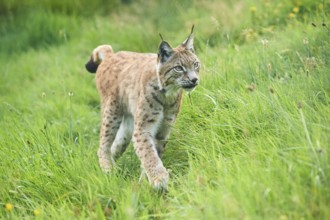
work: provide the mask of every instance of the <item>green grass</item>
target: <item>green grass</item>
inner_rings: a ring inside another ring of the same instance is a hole
[[[327,219],[330,215],[330,153],[330,62],[329,3],[306,1],[250,1],[161,1],[124,4],[117,1],[103,7],[95,3],[88,8],[88,1],[70,3],[46,1],[34,9],[34,1],[25,2],[30,9],[22,13],[22,6],[15,1],[4,1],[2,8],[7,16],[0,18],[0,66],[1,70],[0,91],[0,219],[252,219]],[[96,154],[100,127],[99,99],[95,86],[94,75],[88,74],[84,67],[93,48],[102,43],[111,44],[115,50],[128,50],[146,52],[156,52],[159,42],[159,32],[173,45],[179,44],[189,32],[191,24],[195,24],[195,47],[202,63],[201,84],[189,97],[185,94],[180,114],[174,127],[163,160],[166,167],[172,171],[168,194],[160,195],[152,189],[146,181],[139,183],[140,164],[131,146],[119,161],[119,168],[106,176],[99,168]]]

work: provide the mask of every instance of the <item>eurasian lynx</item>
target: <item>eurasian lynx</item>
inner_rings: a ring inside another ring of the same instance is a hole
[[[96,73],[96,84],[101,98],[102,123],[100,133],[100,143],[98,153],[100,166],[105,171],[110,171],[115,161],[126,149],[132,138],[135,151],[152,186],[157,189],[166,189],[169,177],[168,172],[160,159],[168,139],[171,126],[175,120],[179,111],[183,89],[190,92],[199,82],[200,62],[195,54],[193,46],[193,27],[191,33],[182,44],[173,49],[163,38],[157,54],[148,54],[122,51],[114,53],[110,45],[102,45],[94,49],[90,60],[86,65],[87,70],[92,73]]]

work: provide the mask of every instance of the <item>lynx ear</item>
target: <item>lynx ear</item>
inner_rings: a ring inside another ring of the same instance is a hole
[[[165,41],[163,40],[160,45],[159,47],[158,54],[158,59],[161,63],[165,63],[170,57],[172,55],[173,51],[172,47]]]
[[[183,47],[186,47],[187,50],[189,50],[194,53],[194,51],[195,53],[193,44],[194,38],[193,32],[194,30],[194,26],[193,24],[190,35],[188,37],[182,44]]]

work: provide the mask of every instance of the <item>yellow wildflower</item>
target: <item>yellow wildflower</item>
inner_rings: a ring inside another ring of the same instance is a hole
[[[251,12],[254,13],[255,13],[257,9],[256,6],[251,6],[250,9]]]
[[[292,11],[294,12],[292,13],[298,13],[299,11],[299,7],[294,7]]]
[[[40,209],[35,209],[33,212],[35,216],[39,216],[41,212]]]
[[[5,203],[5,210],[8,212],[12,211],[14,207],[11,203],[7,203],[6,205]]]
[[[290,19],[295,18],[295,14],[293,13],[289,13],[288,16],[288,18],[292,18]]]
[[[289,218],[285,215],[282,215],[278,218],[281,220],[287,220]]]
[[[319,4],[319,9],[322,10],[323,10],[323,4]]]

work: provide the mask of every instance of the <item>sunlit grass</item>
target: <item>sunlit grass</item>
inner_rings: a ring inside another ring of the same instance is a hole
[[[2,75],[0,90],[0,218],[83,219],[319,219],[326,219],[329,215],[330,194],[329,189],[330,98],[329,57],[330,53],[329,30],[322,24],[324,15],[322,9],[329,5],[304,1],[285,3],[281,1],[269,2],[239,1],[235,4],[231,2],[172,2],[165,4],[152,3],[145,8],[138,4],[122,5],[108,15],[83,16],[79,13],[66,13],[59,15],[56,10],[48,14],[38,9],[35,17],[30,15],[33,21],[27,28],[28,32],[5,28],[9,34],[0,37],[10,43],[16,30],[24,35],[14,35],[17,42],[17,50],[10,50],[10,45],[4,45],[0,53]],[[185,94],[181,111],[171,135],[169,144],[163,159],[166,167],[172,171],[168,194],[160,195],[152,190],[147,181],[139,182],[140,163],[131,147],[119,161],[118,168],[107,176],[100,171],[96,155],[100,127],[99,98],[95,88],[94,77],[85,71],[84,64],[95,46],[105,43],[111,44],[115,50],[129,50],[147,52],[156,52],[159,41],[159,31],[173,45],[179,44],[181,39],[189,32],[192,22],[196,27],[196,50],[202,63],[201,83],[191,95]],[[65,39],[58,31],[64,29],[69,37]],[[45,44],[35,47],[28,39]],[[37,24],[43,24],[48,27],[43,31]],[[48,38],[46,33],[60,38]]]

